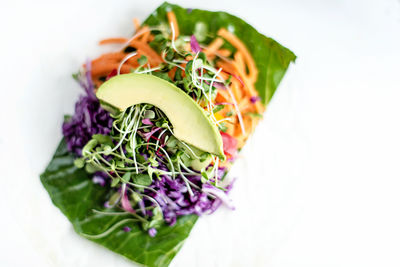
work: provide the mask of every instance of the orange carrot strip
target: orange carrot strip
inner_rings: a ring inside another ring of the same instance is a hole
[[[223,40],[222,38],[218,37],[212,41],[207,47],[207,48],[204,49],[204,53],[215,53],[215,51],[216,51],[222,46],[224,41]]]
[[[191,51],[191,46],[189,42],[184,45],[184,50],[187,51]]]
[[[188,61],[193,60],[193,56],[191,55],[187,55],[189,56],[185,56],[187,57],[184,59]]]
[[[235,97],[235,99],[242,99],[243,96],[242,91],[240,88],[240,84],[238,80],[234,79],[232,79],[232,83],[231,88],[233,93]]]
[[[237,69],[234,64],[234,61],[227,59],[223,59],[225,60],[217,61],[216,63],[217,67],[224,69],[222,73],[221,71],[221,75],[224,79],[228,79],[230,75],[231,76],[232,76],[232,80],[234,80],[238,81],[242,86],[243,82],[241,76],[245,74],[240,75],[237,72],[236,68]],[[231,75],[231,74],[235,74],[236,72],[236,75]]]
[[[133,21],[134,26],[136,31],[138,31],[140,28],[140,21],[136,18],[134,18]]]
[[[258,94],[254,87],[253,81],[247,76],[244,69],[240,67],[240,65],[237,61],[233,61],[232,64],[235,70],[231,73],[237,73],[242,79],[245,85],[244,88],[244,90],[249,97],[253,96],[257,96]]]
[[[224,125],[227,127],[226,133],[227,133],[232,136],[234,135],[235,125],[237,124],[236,120],[236,116],[232,116],[231,118],[233,119],[233,123],[228,123]]]
[[[241,110],[242,114],[244,110],[250,106],[250,104],[248,98],[242,98],[238,104],[239,111],[240,110]]]
[[[246,68],[242,53],[239,51],[237,51],[234,55],[234,60],[235,60],[233,64],[236,65],[237,69],[239,69],[244,73],[246,73]]]
[[[112,61],[119,62],[126,56],[123,52],[114,52],[110,53],[107,53],[102,55],[96,59],[91,62],[95,63],[106,60]]]
[[[134,40],[133,39],[130,43],[130,45],[134,47],[138,50],[139,50],[148,56],[149,62],[151,62],[155,64],[153,65],[158,65],[162,63],[162,59],[148,44]]]
[[[127,39],[122,37],[118,37],[116,38],[110,38],[104,39],[99,42],[99,45],[113,44],[118,43],[122,43],[122,44],[127,42],[129,40]]]
[[[258,93],[254,87],[254,84],[249,80],[250,79],[246,77],[242,79],[245,84],[244,88],[248,90],[246,90],[247,95],[249,98],[253,96],[258,96]],[[264,106],[262,105],[261,101],[256,101],[255,106],[257,112],[261,114],[264,110]]]
[[[175,41],[176,39],[179,35],[179,29],[176,17],[173,11],[168,11],[167,14],[167,16],[170,27],[174,27],[173,28],[175,35]]]
[[[149,27],[148,26],[144,26],[141,30],[145,31],[144,32],[141,38],[140,39],[142,42],[147,43],[151,32],[150,31]]]
[[[178,67],[175,67],[171,69],[168,73],[169,78],[173,81],[174,79],[177,68]]]
[[[230,61],[222,61],[220,60],[216,62],[216,64],[218,68],[222,68],[223,70],[224,71],[230,73],[236,73],[235,68]]]
[[[227,49],[219,49],[218,51],[217,49],[217,54],[224,57],[229,57],[231,55],[231,51]]]
[[[206,56],[210,58],[210,59],[214,59],[215,58],[215,54],[219,48],[223,45],[223,39],[219,37],[218,37],[212,41],[204,50],[203,52],[207,55]]]
[[[218,35],[222,36],[225,39],[229,42],[239,51],[243,54],[244,58],[249,69],[249,77],[254,81],[256,80],[258,73],[258,71],[255,63],[251,55],[246,47],[243,43],[243,42],[239,40],[236,36],[225,29],[221,28],[218,32]]]
[[[231,99],[227,91],[222,89],[219,89],[215,100],[217,102],[230,102],[231,100]]]
[[[141,39],[142,42],[147,43],[150,35],[150,31],[148,31],[144,33]]]
[[[93,79],[93,80],[95,87],[95,88],[99,88],[103,82],[98,79]]]
[[[92,66],[92,77],[94,78],[98,77],[107,76],[112,70],[117,69],[118,69],[119,65],[119,63],[101,62],[97,63],[93,63]],[[124,64],[121,69],[121,73],[129,73],[132,66],[128,65],[129,64]]]

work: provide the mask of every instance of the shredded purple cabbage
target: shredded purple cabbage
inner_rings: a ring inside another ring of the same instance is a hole
[[[178,216],[184,215],[195,214],[200,215],[213,213],[222,204],[228,204],[227,206],[233,209],[233,205],[229,205],[230,201],[227,194],[232,187],[232,182],[224,191],[213,186],[209,182],[202,184],[200,176],[187,176],[186,178],[196,186],[191,186],[193,195],[190,194],[183,178],[179,176],[174,179],[171,177],[163,174],[160,179],[154,178],[153,183],[149,186],[156,191],[145,190],[146,194],[154,198],[160,206],[162,210],[165,222],[170,225],[174,225]],[[220,181],[227,170],[224,168],[219,168],[217,175]],[[167,170],[166,166],[161,163],[158,169]],[[147,215],[151,215],[151,211],[147,211]],[[148,201],[147,205],[151,205],[152,203]]]
[[[81,96],[75,106],[75,112],[73,116],[63,123],[62,130],[64,136],[67,143],[68,150],[80,156],[83,147],[91,138],[93,134],[104,134],[106,135],[110,133],[112,126],[112,119],[109,115],[109,113],[102,108],[94,93],[93,83],[91,77],[91,68],[90,61],[87,61],[86,68],[85,79],[78,81],[87,94]]]

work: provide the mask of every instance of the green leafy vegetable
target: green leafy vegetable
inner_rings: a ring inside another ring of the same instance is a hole
[[[93,184],[89,176],[85,171],[74,166],[74,157],[67,151],[66,142],[62,140],[53,158],[43,174],[41,176],[41,181],[51,197],[53,202],[65,215],[71,222],[74,228],[77,233],[118,253],[136,262],[149,266],[167,266],[179,250],[183,244],[182,241],[186,239],[198,217],[194,215],[184,216],[179,218],[174,226],[169,226],[163,225],[159,228],[156,236],[152,237],[146,232],[143,231],[142,226],[128,218],[130,216],[123,213],[121,216],[108,216],[104,214],[94,212],[93,210],[100,210],[104,209],[103,204],[109,199],[113,199],[112,192],[108,188]],[[111,233],[103,238],[94,238],[95,236],[105,232],[114,225],[118,226]],[[129,232],[123,232],[123,226],[129,226],[132,230]],[[151,224],[159,223],[159,220]],[[123,222],[119,226],[117,224]]]
[[[143,230],[143,226],[125,212],[121,212],[115,217],[117,210],[110,209],[105,212],[94,212],[104,209],[104,204],[107,200],[111,205],[116,202],[119,195],[109,188],[96,185],[91,180],[90,167],[87,163],[84,169],[79,169],[75,166],[82,167],[83,163],[81,159],[75,160],[74,156],[67,151],[66,142],[62,140],[53,158],[44,172],[41,176],[41,181],[48,192],[53,202],[65,215],[71,222],[77,233],[134,261],[149,266],[167,266],[182,246],[198,217],[193,215],[179,217],[175,226],[167,226],[162,223],[162,216],[155,209],[154,214],[156,218],[147,224],[145,229],[161,225],[157,230],[157,235],[153,237]],[[244,42],[255,60],[259,73],[256,84],[256,88],[263,103],[268,103],[285,73],[290,63],[294,61],[296,57],[292,52],[275,41],[262,35],[241,19],[224,12],[212,12],[195,9],[190,11],[175,5],[164,2],[143,24],[152,25],[167,24],[166,12],[171,9],[176,14],[181,34],[186,35],[195,34],[199,41],[207,43],[216,37],[216,32],[222,27],[232,30],[235,35]],[[98,145],[103,145],[105,151],[111,150],[112,143],[107,136],[97,135],[83,149],[84,153],[90,151]],[[140,176],[132,174],[124,175],[121,179],[128,180],[143,185],[151,183],[151,172],[149,168],[149,175],[144,174]],[[165,48],[166,39],[159,33],[151,45],[158,50]],[[182,85],[189,93],[194,89],[190,87],[190,81],[182,79],[182,73],[179,69],[175,74],[176,80],[182,81]],[[201,174],[203,182],[209,179],[210,174],[205,171]],[[159,121],[155,125],[162,128],[167,122]],[[174,147],[174,139],[168,142],[167,147]],[[130,226],[131,232],[122,231],[124,226]],[[116,179],[111,182],[115,186],[122,180]],[[139,64],[145,64],[147,58],[142,57]],[[169,81],[168,75],[164,72],[161,77]],[[225,48],[233,50],[232,46],[226,43]],[[149,113],[145,117],[153,118],[154,114]],[[142,158],[138,157],[138,162],[144,162]],[[115,214],[108,217],[107,212]],[[118,161],[112,167],[118,167]],[[220,130],[225,130],[223,123]],[[194,91],[197,97],[199,92]],[[187,66],[192,67],[190,62]]]

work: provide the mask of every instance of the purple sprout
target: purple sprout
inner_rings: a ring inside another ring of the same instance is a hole
[[[149,118],[144,118],[146,119],[142,119],[142,123],[145,125],[153,125],[153,124]]]
[[[125,226],[124,228],[123,226],[123,231],[126,232],[130,232],[131,230],[131,228],[127,226]]]
[[[103,187],[104,187],[106,183],[106,179],[108,178],[107,174],[103,172],[97,172],[93,175],[92,180],[94,184],[98,184]]]
[[[260,100],[260,97],[256,96],[252,96],[250,99],[251,103],[253,103],[253,104]]]
[[[153,237],[157,234],[157,230],[155,228],[151,228],[148,230],[148,234],[152,237]]]
[[[191,50],[195,53],[201,52],[201,48],[195,36],[196,35],[192,35],[190,39]]]

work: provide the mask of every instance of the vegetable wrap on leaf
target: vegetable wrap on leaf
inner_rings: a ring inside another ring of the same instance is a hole
[[[183,244],[200,215],[211,214],[221,206],[234,209],[229,193],[233,185],[227,174],[241,149],[260,121],[267,105],[291,62],[296,58],[292,52],[271,39],[264,36],[242,20],[227,13],[182,8],[165,2],[141,24],[134,19],[134,34],[128,37],[114,37],[101,41],[100,45],[116,44],[120,49],[87,61],[74,77],[85,91],[76,103],[74,115],[66,116],[62,129],[64,137],[41,179],[53,202],[69,219],[77,233],[118,253],[133,261],[148,266],[168,266]]]

